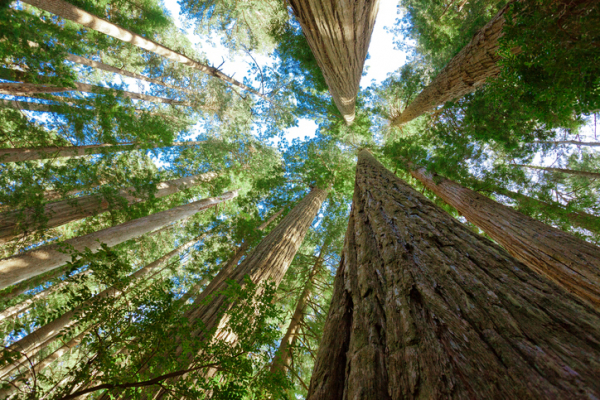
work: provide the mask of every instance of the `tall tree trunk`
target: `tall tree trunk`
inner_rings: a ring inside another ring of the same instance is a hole
[[[416,118],[423,114],[448,101],[459,98],[474,91],[485,83],[487,79],[498,75],[500,69],[497,63],[501,58],[497,53],[499,46],[498,40],[502,35],[505,20],[504,15],[510,4],[500,10],[496,16],[486,25],[476,33],[470,43],[463,48],[440,72],[430,84],[419,93],[415,99],[404,109],[402,113],[392,119],[391,124],[395,126],[399,126]]]
[[[572,225],[600,234],[600,217],[581,211],[567,211],[558,203],[553,203],[545,202],[498,186],[494,186],[490,189],[495,193],[506,196],[516,201],[523,206],[531,206],[546,211],[547,214],[554,214],[568,219]]]
[[[532,169],[542,170],[548,172],[564,173],[565,174],[572,175],[581,176],[594,179],[600,178],[600,173],[577,170],[566,169],[562,168],[548,167],[544,167],[528,165],[518,164],[514,164],[512,165],[516,166]]]
[[[336,105],[347,125],[351,124],[355,117],[355,99],[359,89],[359,85],[372,33],[379,7],[379,0],[343,0],[335,1],[313,0],[290,0],[289,2],[302,28],[304,34],[326,81]]]
[[[490,241],[472,232],[394,175],[363,150],[359,155],[354,196],[341,262],[334,283],[334,294],[314,368],[307,400],[337,400],[346,399],[376,400],[399,399],[542,399],[592,398],[600,396],[600,381],[597,377],[600,364],[600,314],[544,277],[534,273]]]
[[[536,141],[532,143],[537,144],[549,144],[558,145],[567,144],[571,144],[579,146],[598,147],[600,147],[600,142],[583,142],[575,140],[562,140],[558,141]]]
[[[543,223],[488,198],[439,175],[433,176],[423,168],[412,169],[410,174],[447,203],[455,208],[469,221],[478,227],[500,244],[514,257],[536,272],[549,278],[568,291],[578,296],[595,308],[600,309],[600,248],[567,233]]]
[[[205,235],[202,235],[173,250],[165,255],[137,271],[129,277],[129,284],[125,287],[121,289],[110,287],[49,323],[39,328],[11,345],[4,351],[13,352],[19,352],[22,356],[19,363],[14,363],[1,369],[0,372],[0,378],[4,378],[9,373],[24,363],[25,367],[30,358],[41,349],[53,341],[59,335],[61,331],[77,323],[75,317],[79,311],[89,304],[100,299],[122,295],[140,279],[154,272],[165,264],[170,259],[181,253],[190,247]]]
[[[265,100],[270,101],[268,97],[224,74],[216,68],[202,64],[155,42],[143,37],[103,19],[97,17],[63,0],[26,0],[24,2],[40,9],[54,14],[62,18],[76,23],[91,29],[102,33],[159,55],[170,60],[184,64],[230,84],[257,95]]]
[[[20,282],[10,287],[10,291],[4,291],[0,296],[0,301],[9,301],[31,289],[44,283],[58,278],[66,272],[66,268],[58,268],[47,273],[39,275],[33,277]]]
[[[94,195],[83,196],[47,204],[44,208],[42,216],[35,216],[36,210],[21,210],[0,214],[0,243],[4,243],[18,237],[27,235],[39,229],[49,229],[61,226],[67,223],[105,212],[112,206],[101,194],[92,194]],[[212,171],[205,174],[182,178],[170,181],[162,182],[156,185],[155,198],[161,198],[214,179],[218,175]],[[122,197],[130,204],[145,200],[135,196],[135,188],[131,187],[120,191],[118,195]],[[39,222],[40,217],[45,220]]]
[[[19,96],[30,96],[31,94],[46,93],[57,93],[62,92],[77,91],[96,94],[100,91],[110,92],[115,95],[119,95],[127,98],[157,103],[161,103],[175,105],[190,105],[190,103],[176,100],[149,95],[103,87],[79,82],[74,82],[75,88],[67,87],[61,87],[38,84],[18,82],[0,82],[0,94]]]
[[[98,154],[109,152],[132,151],[130,150],[178,146],[188,146],[201,145],[206,143],[206,141],[190,141],[188,142],[175,142],[169,145],[157,144],[134,144],[130,143],[120,144],[104,144],[77,146],[64,146],[29,148],[10,148],[0,149],[0,163],[29,161],[53,158],[70,157],[74,157]]]
[[[287,368],[289,368],[292,360],[292,350],[295,344],[297,337],[297,333],[304,319],[305,310],[313,288],[314,280],[316,276],[322,268],[323,260],[330,242],[326,241],[320,249],[320,253],[315,262],[304,285],[302,292],[297,303],[289,325],[281,341],[278,349],[271,365],[271,372],[276,373],[285,374]]]
[[[0,261],[0,289],[59,267],[72,259],[70,255],[60,251],[65,244],[77,251],[82,251],[87,248],[93,251],[98,250],[103,242],[111,247],[164,226],[170,223],[190,216],[201,211],[238,196],[237,191],[228,192],[220,196],[201,200],[137,219],[112,227],[103,230],[67,240],[62,243],[44,246],[4,259]]]
[[[59,113],[62,111],[62,107],[60,105],[52,104],[30,102],[10,100],[0,99],[0,106],[14,109],[20,111],[26,111],[49,112],[53,113],[55,112]]]

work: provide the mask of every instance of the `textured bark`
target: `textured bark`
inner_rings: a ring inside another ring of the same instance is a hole
[[[54,158],[83,156],[111,152],[129,151],[137,149],[157,148],[161,147],[201,145],[207,143],[204,141],[190,141],[188,142],[175,142],[167,146],[160,144],[146,144],[142,145],[138,144],[104,144],[77,146],[62,146],[35,148],[12,148],[0,149],[0,163],[28,161]]]
[[[558,203],[552,203],[546,202],[500,187],[494,186],[491,190],[498,194],[506,196],[516,201],[523,206],[531,206],[548,212],[548,214],[556,214],[568,218],[570,223],[574,226],[600,234],[600,217],[581,211],[567,211]]]
[[[402,113],[392,119],[391,124],[395,126],[399,126],[416,118],[423,114],[448,101],[456,99],[474,91],[485,83],[487,79],[498,75],[500,69],[497,62],[501,59],[497,52],[499,48],[498,40],[502,35],[502,30],[505,22],[504,14],[510,5],[506,5],[486,26],[476,33],[470,43],[463,48],[440,72],[430,84],[419,93],[415,99],[404,109]]]
[[[137,219],[93,233],[67,240],[62,243],[72,246],[77,251],[81,251],[87,248],[93,251],[98,250],[103,242],[110,247],[160,228],[170,223],[190,216],[201,211],[238,196],[237,190],[220,196],[201,200]],[[21,281],[57,268],[71,260],[71,256],[60,251],[62,244],[43,246],[0,261],[0,288],[4,288]]]
[[[600,173],[577,170],[565,169],[561,168],[549,167],[542,167],[529,165],[513,164],[516,166],[532,169],[542,170],[548,172],[564,173],[565,174],[572,175],[581,176],[594,179],[600,178]]]
[[[578,296],[595,308],[600,309],[600,248],[558,229],[552,227],[492,200],[439,175],[433,176],[422,168],[411,171],[411,175],[420,181],[426,187],[456,209],[469,221],[481,229],[502,246],[514,257],[536,272],[549,278],[568,291]]]
[[[47,221],[36,222],[35,210],[14,211],[0,214],[0,243],[4,243],[18,237],[26,235],[39,229],[51,229],[76,220],[103,213],[113,206],[100,194],[93,194],[47,204],[44,208],[43,216],[47,218]],[[162,198],[188,188],[194,187],[215,178],[218,174],[210,172],[205,174],[182,178],[170,181],[162,182],[156,185],[157,190],[154,194],[155,198]],[[145,200],[135,196],[135,188],[130,187],[118,193],[130,204]]]
[[[297,337],[297,333],[300,328],[303,321],[307,303],[310,297],[316,275],[321,270],[324,256],[327,250],[328,241],[322,247],[319,255],[313,266],[305,283],[301,294],[297,303],[289,325],[281,341],[278,349],[271,365],[271,372],[276,373],[285,374],[286,369],[290,366],[292,358],[292,350],[295,344]]]
[[[73,318],[81,310],[88,304],[99,299],[118,296],[124,293],[140,279],[154,272],[163,266],[170,259],[176,256],[190,247],[202,237],[198,237],[187,243],[173,250],[160,258],[140,269],[130,276],[130,284],[121,290],[114,287],[110,287],[104,290],[94,297],[84,302],[72,310],[67,312],[58,318],[39,328],[8,347],[8,351],[20,352],[23,356],[18,363],[15,363],[5,367],[0,371],[0,378],[4,378],[10,372],[21,365],[27,365],[28,359],[30,359],[41,349],[54,341],[61,331],[76,324],[77,320]]]
[[[333,297],[314,369],[307,399],[359,399],[363,400],[414,399],[579,399],[597,398],[600,394],[600,314],[547,279],[531,271],[492,242],[472,232],[383,167],[365,150],[359,154],[354,196],[341,262],[335,279]]]
[[[224,74],[216,68],[202,64],[155,42],[93,15],[77,7],[62,0],[27,0],[23,2],[71,21],[79,24],[88,28],[102,33],[159,55],[170,60],[181,63],[235,86],[259,96],[265,100],[270,101],[267,97],[242,83]]]
[[[0,94],[19,96],[28,96],[32,94],[45,93],[57,93],[73,91],[77,91],[89,93],[97,93],[100,91],[105,91],[131,99],[142,100],[150,102],[177,105],[189,105],[190,103],[181,101],[132,92],[102,87],[100,86],[77,82],[74,83],[75,88],[67,87],[61,87],[38,84],[18,82],[19,83],[7,82],[0,82]]]
[[[349,126],[353,121],[355,116],[355,99],[359,89],[359,85],[372,33],[379,7],[379,0],[342,0],[336,1],[314,0],[290,0],[289,3],[302,27],[303,32],[322,72],[337,107]]]

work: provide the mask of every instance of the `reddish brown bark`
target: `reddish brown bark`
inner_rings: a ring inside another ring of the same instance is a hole
[[[568,291],[578,296],[595,308],[600,308],[600,248],[567,233],[547,225],[462,186],[446,178],[429,174],[424,168],[411,171],[411,175],[417,179],[447,203],[455,208],[469,221],[481,229],[502,246],[514,257],[536,272],[549,278]]]
[[[600,393],[600,314],[549,280],[531,271],[492,242],[472,232],[383,167],[365,150],[359,156],[353,202],[342,258],[335,280],[333,297],[312,377],[308,400],[369,399],[578,399],[599,397]]]
[[[485,83],[488,78],[498,75],[500,69],[497,62],[501,59],[497,52],[499,48],[498,40],[502,35],[502,30],[505,22],[504,14],[510,5],[506,5],[486,26],[476,33],[471,42],[462,49],[421,93],[405,108],[401,114],[392,119],[391,124],[395,126],[399,126],[416,118],[423,114],[448,101],[459,98],[474,91]]]
[[[4,213],[0,213],[0,243],[4,243],[15,238],[23,236],[41,229],[51,229],[67,223],[105,212],[112,206],[100,193],[93,195],[83,196],[47,204],[44,208],[42,221],[35,214],[35,210],[24,210]],[[218,174],[210,172],[205,174],[163,182],[156,185],[157,191],[153,194],[157,198],[161,198],[214,179]],[[136,196],[134,187],[120,190],[119,194],[130,204],[145,200]]]
[[[379,7],[379,0],[343,0],[335,1],[313,0],[289,0],[292,7],[310,47],[321,70],[337,107],[349,126],[353,121],[355,116],[355,99],[359,89],[359,85],[372,33]]]

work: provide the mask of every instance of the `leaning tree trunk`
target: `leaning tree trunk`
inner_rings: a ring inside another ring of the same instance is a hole
[[[21,356],[19,361],[4,367],[0,371],[0,378],[4,378],[10,373],[23,365],[26,366],[29,361],[35,354],[55,340],[62,330],[72,326],[77,323],[76,316],[83,308],[93,302],[103,299],[120,295],[124,293],[140,279],[154,272],[165,264],[170,259],[176,256],[190,247],[205,235],[202,235],[173,250],[165,255],[137,271],[129,277],[129,284],[122,288],[110,287],[49,323],[39,328],[11,345],[4,351],[20,353]]]
[[[170,60],[181,63],[204,73],[259,96],[265,100],[270,101],[270,99],[264,95],[238,81],[222,73],[219,69],[197,62],[182,54],[176,52],[151,40],[145,38],[110,22],[95,16],[63,0],[27,0],[23,2],[54,14],[62,18],[76,23],[91,29],[102,33],[159,55]]]
[[[339,400],[344,399],[378,400],[401,399],[553,399],[594,398],[600,396],[600,381],[597,377],[600,364],[600,314],[547,279],[531,271],[492,242],[474,233],[383,167],[365,150],[359,154],[354,196],[341,262],[335,279],[332,303],[324,328],[307,399]]]
[[[570,175],[581,176],[594,179],[600,178],[600,173],[594,172],[566,169],[563,168],[547,167],[534,166],[530,165],[514,164],[514,166],[522,167],[532,169],[540,170],[548,172],[562,173]]]
[[[600,147],[600,142],[583,142],[575,140],[562,140],[560,141],[536,141],[532,143],[535,144],[550,144],[555,145],[570,144],[579,146],[596,147]]]
[[[190,216],[196,213],[238,196],[237,190],[216,197],[204,199],[134,220],[79,237],[73,238],[58,244],[44,246],[4,259],[0,261],[0,289],[1,289],[29,278],[57,268],[71,260],[70,252],[65,252],[67,246],[76,251],[82,251],[86,248],[94,252],[100,248],[103,243],[111,247],[154,230],[158,229],[170,223]]]
[[[372,33],[379,7],[379,0],[343,0],[335,1],[313,0],[290,0],[289,2],[302,28],[304,34],[327,83],[328,87],[337,107],[348,126],[353,122],[355,115],[355,99],[359,89],[359,85]]]
[[[42,215],[36,215],[36,210],[22,210],[4,213],[0,214],[0,243],[4,243],[18,237],[24,236],[40,229],[49,229],[61,226],[67,223],[102,213],[110,209],[114,209],[114,205],[109,202],[100,194],[83,196],[47,204]],[[194,187],[215,178],[217,174],[213,172],[164,182],[155,185],[157,190],[154,194],[154,198],[161,198],[189,188]],[[135,195],[135,188],[131,187],[120,191],[118,195],[126,200],[128,205],[145,200]]]
[[[236,268],[231,259],[227,264],[195,300],[191,309],[185,314],[191,324],[201,320],[201,328],[191,333],[201,341],[212,339],[206,333],[215,331],[213,338],[231,342],[237,339],[227,332],[227,316],[223,314],[233,306],[226,296],[220,293],[227,288],[227,280],[232,280],[244,287],[244,277],[248,276],[257,285],[270,282],[278,286],[303,241],[304,237],[329,192],[318,188],[313,188],[310,193],[291,210],[280,222]],[[181,369],[192,362],[196,355],[193,351],[185,353],[181,344],[176,351]],[[155,395],[147,398],[160,399],[164,395],[164,391],[160,391]],[[209,302],[205,301],[209,296],[214,296]]]
[[[571,224],[580,228],[588,230],[592,232],[600,234],[600,217],[581,211],[567,211],[558,203],[552,203],[546,202],[497,186],[493,186],[490,190],[496,193],[510,198],[516,201],[523,206],[530,206],[542,210],[548,215],[555,215],[568,219]]]
[[[177,146],[188,146],[201,145],[206,143],[206,141],[191,141],[187,142],[175,142],[169,145],[157,144],[133,144],[129,143],[123,144],[104,144],[77,146],[61,146],[33,148],[10,148],[0,149],[0,163],[13,162],[17,162],[66,157],[73,157],[133,150]]]
[[[433,176],[423,168],[412,169],[410,174],[447,203],[455,208],[469,221],[480,228],[493,239],[500,244],[514,257],[536,272],[545,276],[555,282],[566,290],[578,296],[589,303],[592,307],[600,308],[600,248],[567,233],[520,213],[512,208],[505,206],[439,175]]]
[[[289,325],[281,341],[278,349],[271,365],[271,372],[284,375],[287,368],[289,368],[292,360],[292,350],[295,344],[297,338],[297,334],[303,322],[306,308],[314,284],[314,280],[316,276],[322,268],[323,260],[329,243],[327,240],[320,249],[320,253],[315,262],[304,285],[302,292],[297,303]]]
[[[505,20],[504,15],[510,4],[503,8],[499,12],[490,22],[477,32],[469,44],[464,47],[440,72],[430,84],[420,92],[414,100],[404,109],[402,113],[391,120],[392,125],[399,126],[416,118],[423,114],[448,101],[459,98],[474,91],[485,83],[487,79],[498,75],[500,68],[497,64],[501,57],[497,53],[499,46],[498,40],[502,35]]]
[[[30,102],[10,100],[0,99],[0,106],[14,109],[20,111],[34,111],[41,112],[58,113],[62,112],[63,106],[54,104],[50,104]]]

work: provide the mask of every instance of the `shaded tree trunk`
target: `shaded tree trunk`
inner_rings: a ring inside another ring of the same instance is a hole
[[[271,372],[276,373],[285,374],[286,369],[290,367],[292,358],[292,350],[295,344],[297,337],[297,333],[301,326],[304,319],[305,310],[313,288],[315,278],[321,269],[323,263],[323,259],[329,244],[327,241],[320,249],[320,253],[315,262],[304,285],[302,292],[297,303],[289,325],[281,341],[278,349],[271,365]]]
[[[0,163],[29,161],[54,158],[69,157],[74,157],[98,154],[109,152],[132,151],[130,150],[178,146],[188,146],[201,145],[207,143],[204,141],[190,141],[188,142],[175,142],[169,145],[157,144],[133,144],[129,143],[121,144],[104,144],[77,146],[63,146],[31,148],[10,148],[0,149]]]
[[[128,43],[159,55],[170,60],[184,64],[230,84],[257,95],[265,100],[270,101],[266,96],[260,93],[238,81],[224,74],[216,68],[202,64],[155,42],[143,37],[103,19],[97,17],[63,0],[28,0],[24,2],[40,9],[54,14],[60,17]]]
[[[532,169],[542,170],[548,172],[564,173],[565,174],[572,175],[581,176],[594,179],[600,178],[600,173],[577,170],[566,169],[562,168],[548,167],[543,167],[528,165],[518,164],[514,164],[514,166],[517,166]]]
[[[121,289],[114,287],[109,287],[93,297],[49,323],[41,327],[9,346],[5,351],[12,352],[19,352],[22,356],[19,362],[5,367],[0,370],[0,378],[6,377],[6,375],[22,365],[27,366],[28,360],[43,348],[47,346],[54,341],[61,331],[77,323],[76,314],[87,305],[100,299],[122,295],[140,279],[154,272],[166,264],[169,259],[178,255],[190,247],[205,235],[202,235],[173,250],[165,255],[137,271],[129,277],[129,284],[125,287]]]
[[[353,122],[355,115],[355,99],[359,89],[359,85],[372,33],[379,7],[379,0],[343,0],[335,1],[313,0],[290,0],[289,2],[302,28],[304,34],[326,81],[336,105],[348,126]]]
[[[11,108],[20,111],[30,111],[59,113],[62,112],[62,106],[54,104],[50,104],[29,102],[10,100],[0,99],[0,105],[7,108]]]
[[[600,308],[600,248],[558,229],[554,228],[488,198],[439,175],[432,176],[423,168],[411,169],[411,175],[448,204],[454,207],[469,221],[477,226],[507,250],[511,255],[534,271],[547,277],[568,291],[578,296],[595,308]]]
[[[410,121],[448,101],[456,99],[474,91],[485,83],[487,79],[498,75],[500,69],[497,63],[501,58],[497,53],[499,46],[498,40],[502,35],[505,20],[504,15],[510,4],[503,8],[499,12],[491,21],[475,34],[471,42],[462,49],[440,72],[430,84],[419,93],[413,101],[404,109],[402,113],[391,120],[392,125],[399,126]]]
[[[492,242],[472,232],[386,169],[364,150],[359,155],[354,196],[341,262],[335,279],[333,297],[313,373],[307,400],[359,399],[363,400],[410,399],[566,399],[598,397],[600,388],[597,371],[600,366],[600,314],[547,279],[531,271]]]
[[[115,205],[106,200],[101,194],[94,194],[46,204],[42,215],[36,215],[36,211],[32,209],[9,212],[0,214],[0,243],[4,243],[15,238],[27,235],[40,229],[51,229],[87,217],[100,214],[110,209],[114,209]],[[156,185],[157,190],[154,194],[154,198],[162,198],[188,188],[194,187],[215,178],[218,174],[210,172],[205,174],[182,178],[170,181],[162,182]],[[129,205],[145,200],[135,193],[135,188],[131,187],[120,191],[118,195],[126,200]]]
[[[57,268],[71,260],[71,255],[60,251],[65,245],[72,246],[75,251],[82,251],[87,248],[92,251],[98,250],[103,242],[110,247],[160,228],[170,223],[190,216],[196,213],[231,199],[238,195],[237,191],[228,192],[220,196],[201,200],[130,221],[103,230],[67,240],[62,243],[44,246],[4,259],[0,261],[0,288],[4,288],[21,281]]]

